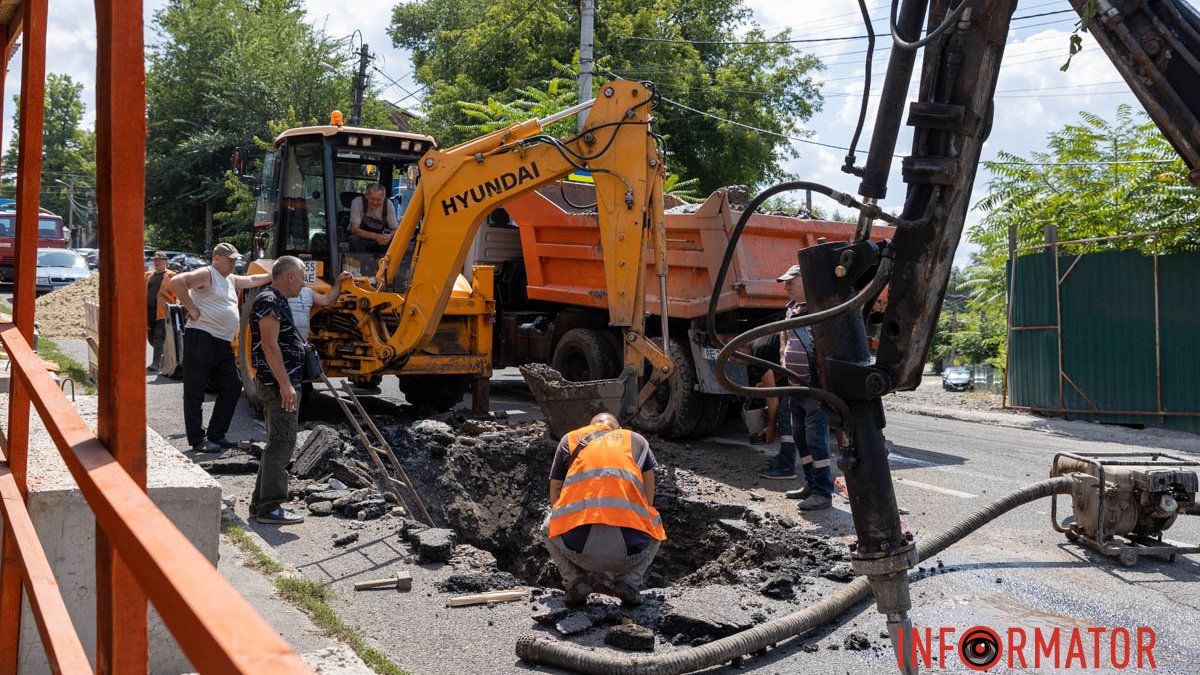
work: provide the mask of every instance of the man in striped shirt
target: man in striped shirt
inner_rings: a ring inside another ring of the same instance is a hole
[[[828,436],[829,432],[828,418],[816,399],[810,396],[796,395],[788,398],[781,406],[783,414],[791,414],[793,434],[804,441],[796,443],[801,455],[805,484],[801,489],[789,492],[787,496],[800,499],[799,510],[819,510],[829,508],[834,487]],[[799,377],[789,378],[788,384],[795,386],[818,386],[813,337],[808,327],[785,330],[781,340],[781,364]],[[800,265],[794,265],[777,279],[784,284],[790,301],[786,313],[787,319],[806,314],[805,296],[800,277]]]

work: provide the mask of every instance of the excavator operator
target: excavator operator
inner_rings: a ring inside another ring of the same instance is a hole
[[[349,223],[350,233],[351,252],[385,254],[398,225],[398,220],[396,210],[391,200],[386,199],[386,189],[382,184],[373,183],[366,188],[365,196],[358,196],[351,202]]]

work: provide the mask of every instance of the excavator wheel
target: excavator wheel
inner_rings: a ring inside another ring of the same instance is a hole
[[[575,328],[566,332],[558,342],[552,356],[551,367],[561,373],[565,381],[578,382],[614,378],[620,373],[620,358],[608,339],[597,330],[582,328]]]
[[[455,405],[462,401],[470,386],[472,378],[464,375],[397,375],[400,390],[404,395],[407,402],[417,408],[430,408],[439,412],[451,410]]]
[[[633,426],[640,430],[673,439],[692,436],[701,423],[701,417],[704,413],[706,395],[697,390],[698,378],[688,345],[680,340],[670,340],[670,355],[676,367],[676,374],[660,386],[641,408],[633,420]]]

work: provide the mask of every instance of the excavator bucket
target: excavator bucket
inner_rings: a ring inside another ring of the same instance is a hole
[[[586,425],[594,415],[606,412],[613,414],[624,424],[631,413],[636,410],[637,378],[633,367],[627,367],[617,379],[598,380],[575,382],[564,380],[561,374],[545,364],[530,364],[519,367],[523,377],[544,414],[548,425],[555,436],[563,436],[572,430]]]

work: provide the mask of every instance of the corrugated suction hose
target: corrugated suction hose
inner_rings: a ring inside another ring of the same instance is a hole
[[[848,611],[871,594],[870,584],[865,577],[858,577],[844,587],[805,609],[699,647],[648,656],[631,656],[595,652],[570,643],[542,637],[524,636],[517,641],[516,654],[522,660],[577,672],[601,675],[670,675],[699,671],[766,648],[829,623]],[[1067,475],[1030,484],[990,503],[961,520],[949,529],[919,543],[917,549],[920,561],[931,558],[998,517],[1017,507],[1048,496],[1070,493],[1075,480]]]

